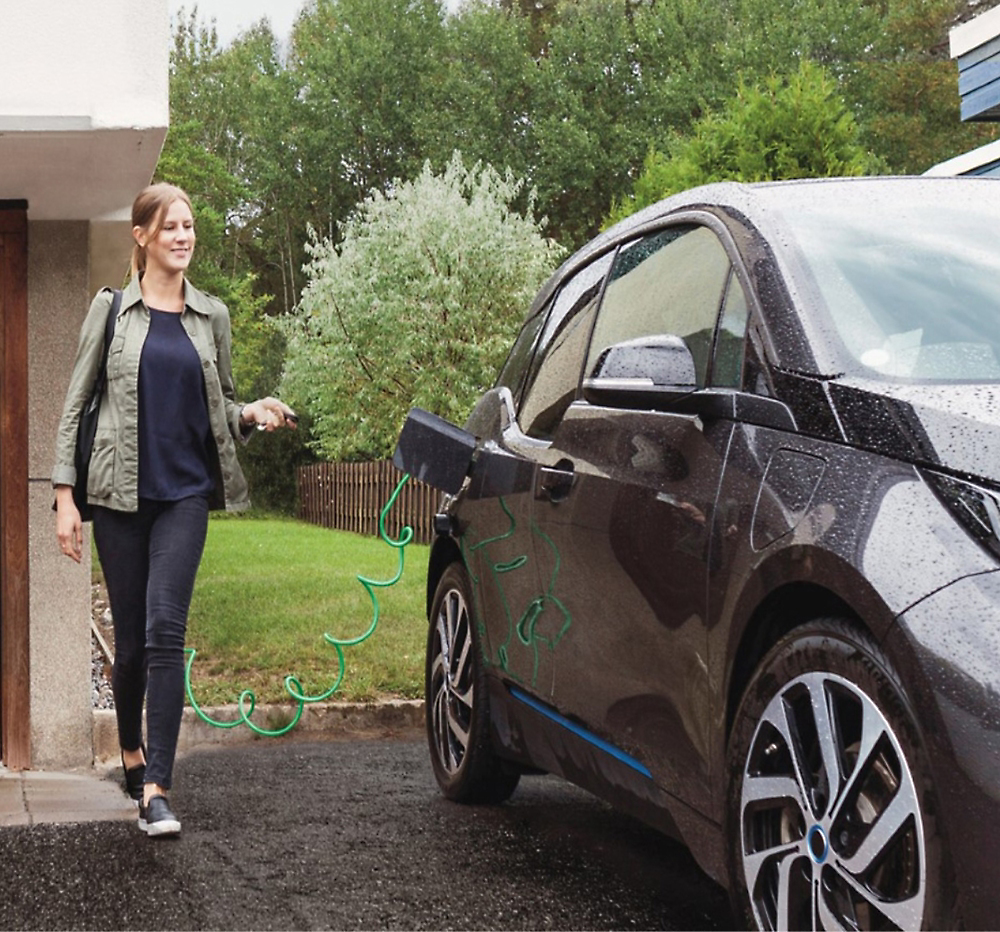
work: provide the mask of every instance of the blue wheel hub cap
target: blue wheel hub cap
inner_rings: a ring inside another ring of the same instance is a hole
[[[814,825],[809,831],[807,837],[807,844],[811,855],[813,859],[817,864],[821,864],[825,862],[829,851],[829,842],[826,834],[822,828],[818,825]]]

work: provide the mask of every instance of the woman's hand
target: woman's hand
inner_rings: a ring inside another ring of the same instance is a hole
[[[62,553],[79,563],[82,561],[83,529],[81,518],[72,496],[72,487],[64,484],[56,487],[56,499],[57,509],[56,524],[57,536]]]
[[[298,418],[294,411],[282,402],[272,397],[267,397],[253,402],[244,406],[241,412],[241,425],[249,427],[254,425],[260,430],[272,431],[285,426],[296,430]]]

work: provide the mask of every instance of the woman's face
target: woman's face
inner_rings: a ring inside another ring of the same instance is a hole
[[[179,199],[172,202],[166,209],[163,225],[155,237],[150,237],[137,227],[136,239],[146,248],[146,268],[149,272],[154,268],[167,273],[183,273],[190,263],[195,242],[194,220],[191,210],[184,201]]]

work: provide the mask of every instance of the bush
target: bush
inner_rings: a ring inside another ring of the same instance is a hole
[[[456,423],[464,421],[480,393],[490,387],[533,296],[561,256],[561,249],[542,235],[541,224],[532,217],[533,196],[523,216],[510,207],[523,190],[523,182],[479,164],[468,169],[457,152],[442,174],[436,176],[427,164],[416,181],[397,184],[389,196],[374,192],[343,225],[340,244],[314,238],[309,247],[308,282],[296,312],[286,320],[287,352],[282,388],[283,397],[310,415],[314,450],[326,459],[377,459],[390,454],[409,407],[420,406]]]

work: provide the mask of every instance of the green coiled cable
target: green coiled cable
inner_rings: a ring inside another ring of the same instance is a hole
[[[391,547],[398,551],[398,568],[394,576],[386,581],[372,580],[358,573],[357,579],[369,594],[374,614],[368,630],[359,636],[347,639],[338,639],[324,632],[324,638],[335,650],[338,663],[338,672],[330,688],[318,694],[309,695],[304,692],[300,681],[292,674],[285,676],[284,685],[291,698],[296,702],[296,710],[290,722],[281,727],[273,729],[263,728],[250,720],[257,703],[253,690],[247,689],[241,691],[238,702],[238,717],[230,721],[220,721],[209,716],[200,706],[194,696],[191,684],[191,671],[197,651],[193,648],[186,648],[185,687],[189,702],[200,719],[213,727],[229,729],[244,725],[260,736],[274,737],[286,734],[296,726],[301,718],[305,705],[327,700],[337,691],[343,680],[345,669],[344,649],[361,644],[376,632],[380,615],[380,608],[375,589],[389,587],[396,584],[403,575],[405,546],[413,539],[413,527],[404,526],[398,540],[393,540],[386,531],[385,525],[387,517],[410,475],[405,473],[379,514],[379,536]]]

